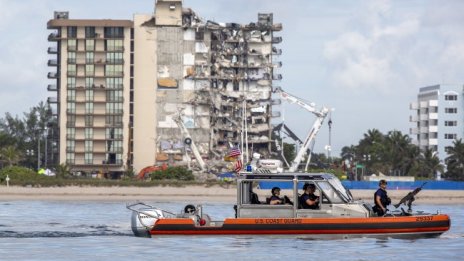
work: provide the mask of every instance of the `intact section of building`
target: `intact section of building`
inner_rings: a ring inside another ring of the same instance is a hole
[[[246,24],[220,23],[202,19],[189,8],[183,8],[181,0],[157,0],[155,6],[155,13],[150,15],[135,15],[133,20],[70,20],[68,12],[55,12],[55,17],[47,23],[48,28],[54,30],[48,40],[56,42],[57,70],[48,76],[57,81],[57,116],[59,123],[60,163],[68,162],[75,171],[102,171],[106,173],[120,173],[132,166],[136,172],[145,167],[157,164],[185,165],[198,170],[203,160],[209,170],[219,170],[228,166],[223,160],[232,146],[242,146],[248,136],[248,156],[257,151],[265,156],[270,155],[271,117],[280,115],[272,110],[272,106],[281,102],[271,99],[274,82],[282,77],[275,70],[282,65],[275,59],[282,51],[273,46],[283,40],[273,34],[283,28],[280,24],[273,24],[273,14],[258,14],[257,21]]]
[[[420,88],[416,102],[411,103],[410,108],[414,113],[410,116],[410,121],[415,125],[409,130],[414,143],[419,146],[421,150],[428,148],[437,152],[440,159],[443,160],[447,157],[446,148],[453,145],[453,141],[464,137],[464,90],[462,85],[436,85]]]

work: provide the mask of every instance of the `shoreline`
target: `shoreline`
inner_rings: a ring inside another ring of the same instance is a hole
[[[0,201],[41,200],[64,201],[124,201],[128,202],[139,201],[174,202],[193,202],[204,203],[213,202],[230,203],[232,204],[236,202],[236,190],[235,186],[226,187],[216,186],[209,187],[196,185],[195,186],[175,187],[164,186],[148,187],[81,187],[77,186],[61,187],[38,187],[0,186]],[[414,204],[464,204],[464,190],[428,190],[424,189],[417,195]],[[363,200],[369,203],[373,200],[373,195],[376,190],[350,190],[356,200]],[[406,190],[388,190],[388,194],[394,203],[399,201],[410,191]],[[266,190],[257,190],[259,197],[263,200],[270,192]]]

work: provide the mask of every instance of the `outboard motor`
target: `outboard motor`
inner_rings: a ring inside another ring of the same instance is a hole
[[[142,237],[151,237],[149,230],[153,227],[155,223],[159,218],[163,218],[164,216],[162,211],[158,209],[148,208],[141,208],[136,211],[132,210],[131,223],[131,227],[133,232],[135,236]]]

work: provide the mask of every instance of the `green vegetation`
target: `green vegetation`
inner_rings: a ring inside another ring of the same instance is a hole
[[[387,175],[406,176],[414,176],[420,179],[433,179],[438,171],[443,173],[445,165],[441,163],[437,155],[434,151],[428,149],[421,151],[418,146],[412,144],[408,135],[404,135],[399,131],[391,131],[385,134],[376,129],[372,129],[367,132],[357,145],[346,146],[342,148],[341,156],[343,161],[348,159],[352,164],[357,163],[366,166],[367,173],[382,173]],[[449,157],[445,159],[447,171],[442,177],[452,180],[464,180],[464,145],[461,140],[456,140],[453,147],[448,148]]]
[[[189,181],[193,181],[195,178],[191,170],[189,170],[183,167],[169,167],[165,170],[159,170],[154,172],[149,175],[152,180],[172,180]]]

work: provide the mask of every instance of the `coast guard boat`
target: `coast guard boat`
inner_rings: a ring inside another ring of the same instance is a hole
[[[134,235],[144,237],[164,235],[302,235],[313,238],[389,237],[396,238],[411,238],[436,237],[450,229],[450,219],[448,215],[437,213],[428,213],[402,209],[389,212],[384,216],[380,217],[373,213],[371,205],[362,201],[354,200],[351,194],[334,175],[325,173],[294,173],[264,174],[242,173],[237,178],[237,203],[234,207],[237,216],[219,220],[212,220],[201,205],[187,205],[181,213],[174,213],[140,202],[126,205],[128,209],[132,211],[131,225]],[[286,204],[272,205],[268,204],[269,199],[259,200],[256,187],[262,182],[278,185],[293,204]],[[300,209],[298,205],[301,189],[305,183],[314,184],[317,188],[316,192],[320,198],[318,209]],[[416,193],[410,193],[399,203],[412,202]]]

